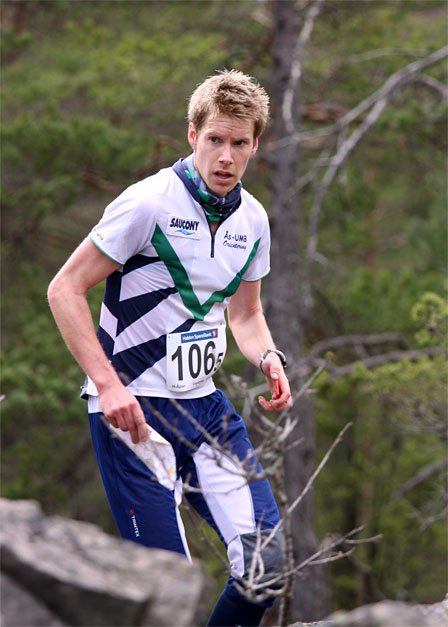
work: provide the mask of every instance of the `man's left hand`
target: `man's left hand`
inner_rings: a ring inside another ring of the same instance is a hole
[[[275,353],[271,353],[263,362],[263,369],[272,397],[269,401],[261,396],[257,399],[264,411],[282,411],[288,407],[292,407],[292,400],[289,383],[280,360]]]

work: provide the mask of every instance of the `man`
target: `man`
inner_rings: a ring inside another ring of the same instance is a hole
[[[117,438],[113,438],[101,418],[101,411],[113,427],[129,433],[134,444],[147,439],[147,423],[171,444],[176,456],[177,476],[198,489],[188,494],[189,501],[226,543],[232,574],[209,620],[209,625],[258,625],[273,597],[252,603],[241,593],[259,538],[271,537],[262,553],[267,581],[281,568],[281,536],[278,511],[267,480],[247,481],[225,450],[253,468],[257,463],[243,422],[221,391],[215,389],[212,377],[225,355],[225,311],[239,349],[265,376],[273,398],[258,400],[265,411],[281,411],[292,403],[283,354],[276,350],[262,311],[260,299],[260,281],[269,271],[269,225],[264,209],[241,185],[240,180],[268,119],[268,95],[248,76],[232,69],[210,77],[195,90],[189,102],[188,140],[194,154],[128,188],[107,207],[102,219],[53,279],[48,294],[52,311],[66,343],[88,377],[82,394],[88,398],[89,416],[95,450],[112,511],[122,536],[147,546],[173,550],[189,556],[178,508],[179,494],[158,483],[149,469]],[[97,336],[86,298],[87,290],[108,277]]]

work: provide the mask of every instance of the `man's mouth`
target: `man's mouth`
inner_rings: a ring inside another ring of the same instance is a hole
[[[230,180],[233,176],[231,173],[224,171],[215,171],[215,175],[219,180],[226,181]]]

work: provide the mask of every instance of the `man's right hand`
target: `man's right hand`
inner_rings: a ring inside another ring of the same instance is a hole
[[[129,431],[134,444],[147,439],[147,433],[146,420],[140,405],[135,396],[124,386],[120,383],[118,383],[99,391],[100,404],[104,415],[114,428],[119,428],[123,431]]]

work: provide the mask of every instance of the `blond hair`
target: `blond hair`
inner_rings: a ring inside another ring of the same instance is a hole
[[[248,120],[254,120],[254,138],[259,137],[267,124],[269,113],[269,98],[265,90],[252,78],[237,70],[225,70],[208,78],[196,88],[190,98],[188,106],[188,119],[198,132],[207,118],[222,114]]]

